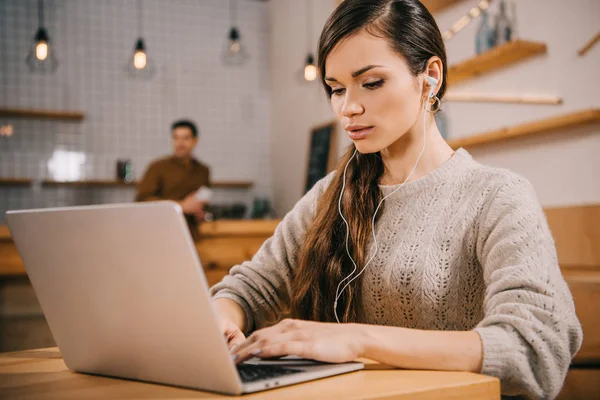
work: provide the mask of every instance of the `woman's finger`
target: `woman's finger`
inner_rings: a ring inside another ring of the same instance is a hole
[[[234,356],[244,352],[254,345],[258,342],[263,342],[269,340],[270,337],[274,337],[278,336],[282,334],[281,325],[277,324],[271,327],[261,329],[253,333],[244,341],[237,346],[235,350],[232,354]]]
[[[233,352],[235,348],[242,344],[246,339],[242,332],[238,330],[233,336],[229,337],[228,341],[228,345],[230,352]]]
[[[273,335],[262,335],[251,343],[242,347],[242,346],[237,347],[232,353],[233,358],[238,364],[254,357],[266,358],[277,357],[278,355],[265,355],[264,352],[266,348],[274,348],[270,351],[285,351],[278,347],[272,347],[283,343],[300,342],[298,333],[294,331],[294,332],[271,334]],[[284,352],[279,354],[280,355],[288,355]]]
[[[265,346],[257,356],[262,359],[281,357],[289,355],[299,356],[305,358],[305,351],[307,344],[306,342],[298,341],[282,341]]]
[[[261,347],[263,347],[272,340],[267,335],[263,334],[257,335],[251,335],[248,339],[243,342],[232,351],[232,356],[236,363],[240,363],[259,354]]]

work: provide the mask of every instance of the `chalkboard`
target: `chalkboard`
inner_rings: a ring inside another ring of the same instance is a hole
[[[335,147],[335,141],[336,121],[312,128],[310,134],[310,141],[308,159],[307,176],[305,188],[305,193],[310,190],[315,183],[322,178],[327,175],[327,173],[333,169],[336,160]]]

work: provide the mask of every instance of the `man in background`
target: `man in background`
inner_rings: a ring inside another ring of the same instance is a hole
[[[209,168],[201,163],[191,155],[198,142],[198,131],[196,126],[193,122],[186,120],[178,120],[171,125],[172,142],[174,154],[168,157],[157,160],[151,163],[137,187],[135,201],[175,200],[180,204],[185,215],[191,234],[195,241],[199,239],[198,222],[204,220],[204,209],[206,202],[196,199],[196,193],[200,187],[210,187],[210,173]]]

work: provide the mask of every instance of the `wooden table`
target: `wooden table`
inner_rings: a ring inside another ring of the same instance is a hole
[[[81,374],[72,372],[67,369],[57,348],[49,348],[0,354],[0,397],[10,399],[106,399],[110,398],[163,399],[189,399],[193,398],[202,399],[307,399],[329,398],[348,399],[428,399],[500,399],[499,379],[473,373],[399,370],[380,364],[367,361],[365,370],[291,386],[239,397],[228,396],[161,385]]]

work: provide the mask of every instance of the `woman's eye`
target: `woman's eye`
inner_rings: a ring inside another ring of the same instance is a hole
[[[374,89],[378,88],[382,86],[384,82],[383,80],[378,80],[378,81],[367,83],[363,85],[365,87],[369,89]]]
[[[332,89],[332,95],[341,95],[343,93],[344,89],[342,88],[338,89]]]

